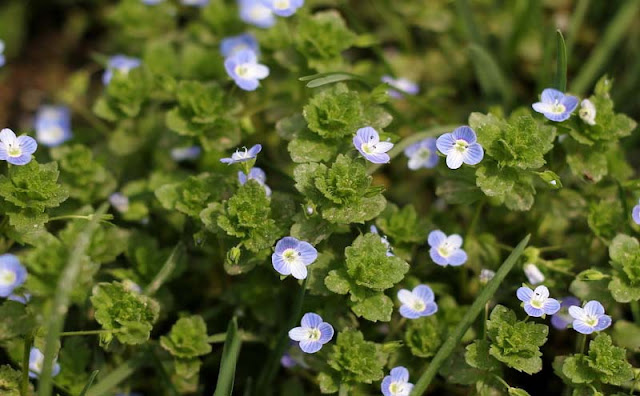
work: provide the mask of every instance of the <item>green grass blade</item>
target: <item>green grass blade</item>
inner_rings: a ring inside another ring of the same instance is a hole
[[[95,380],[95,379],[99,372],[99,370],[94,370],[96,371],[93,371],[87,383],[83,389],[80,393],[79,396],[85,396],[88,391],[92,385]]]
[[[115,392],[111,391],[128,378],[147,361],[146,354],[143,352],[137,356],[123,363],[103,378],[94,386],[92,386],[86,394],[86,396],[102,396],[111,395]]]
[[[20,391],[22,396],[27,396],[29,393],[29,364],[30,352],[34,339],[34,334],[30,333],[25,337],[23,349],[22,372],[21,383],[21,387]]]
[[[70,295],[81,269],[82,259],[102,216],[108,208],[108,204],[105,203],[98,209],[93,217],[88,223],[83,231],[77,237],[70,255],[69,261],[60,276],[58,283],[54,300],[44,324],[46,330],[46,334],[44,350],[44,360],[42,370],[39,377],[38,396],[51,396],[53,387],[52,374],[53,365],[57,346],[64,323],[70,302]]]
[[[627,0],[619,9],[617,13],[609,24],[602,38],[597,46],[576,77],[572,82],[571,91],[576,94],[580,95],[584,95],[587,90],[595,81],[599,76],[604,65],[610,58],[614,50],[622,40],[626,32],[633,22],[637,21],[637,15],[640,8],[640,1],[636,0]]]
[[[469,48],[472,63],[476,72],[477,78],[480,85],[481,89],[485,95],[490,98],[494,98],[501,97],[503,104],[507,104],[511,101],[512,95],[511,88],[505,75],[493,57],[482,47],[476,44],[471,44]]]
[[[234,317],[229,324],[227,332],[226,339],[223,349],[220,368],[217,385],[213,396],[232,396],[235,377],[236,366],[241,346],[241,338],[238,331],[237,319]]]
[[[563,36],[559,29],[556,31],[557,47],[557,63],[555,79],[554,83],[554,87],[558,90],[562,92],[566,92],[567,76],[567,51],[565,41]]]
[[[185,248],[183,243],[179,242],[175,247],[166,262],[164,263],[162,268],[158,272],[152,282],[148,285],[144,291],[144,295],[151,296],[156,293],[159,288],[165,283],[168,278],[174,271],[177,263],[182,257],[185,252]]]
[[[344,73],[337,73],[319,78],[314,79],[308,82],[306,85],[308,88],[312,88],[319,87],[324,85],[342,81],[350,80],[354,79],[355,76]]]
[[[521,255],[527,244],[531,235],[527,235],[516,247],[509,256],[503,263],[496,273],[494,277],[486,286],[473,303],[457,326],[438,351],[429,365],[427,369],[418,380],[413,389],[410,396],[420,396],[425,392],[441,366],[459,344],[461,339],[468,329],[484,309],[485,305],[497,290],[501,283],[513,267]]]
[[[464,26],[466,35],[469,41],[476,44],[481,46],[484,45],[484,36],[480,34],[480,32],[473,18],[473,12],[470,7],[469,0],[456,0],[455,3],[457,13]]]

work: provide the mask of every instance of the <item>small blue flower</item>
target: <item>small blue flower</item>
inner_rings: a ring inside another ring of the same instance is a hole
[[[275,247],[275,251],[272,255],[272,265],[277,272],[285,276],[290,275],[297,279],[305,279],[307,276],[307,266],[313,263],[317,258],[318,254],[316,249],[310,243],[290,237],[285,237],[278,241]]]
[[[245,146],[243,151],[238,150],[229,158],[224,158],[220,159],[220,162],[228,164],[231,164],[243,162],[256,158],[257,154],[261,151],[262,147],[260,144],[256,144],[248,150]]]
[[[179,147],[171,149],[170,154],[173,160],[179,162],[189,160],[197,159],[200,155],[202,150],[199,146],[189,146],[187,147]]]
[[[4,51],[5,47],[4,41],[0,40],[0,67],[2,67],[5,63],[6,59],[5,61]]]
[[[183,5],[199,7],[203,7],[207,5],[209,2],[209,0],[181,0],[181,2]]]
[[[259,55],[259,45],[257,41],[253,35],[249,33],[245,33],[240,35],[228,37],[223,39],[220,44],[220,51],[223,57],[228,57],[233,55],[242,50],[249,50],[253,51],[257,55]]]
[[[304,5],[304,0],[261,0],[263,5],[270,9],[274,14],[284,17],[288,17],[294,14],[296,10]]]
[[[123,194],[119,192],[114,192],[109,197],[109,202],[118,212],[123,213],[129,211],[129,198]]]
[[[130,70],[139,67],[141,63],[140,59],[119,54],[111,57],[108,61],[107,67],[102,77],[103,84],[108,85],[112,78],[114,70],[118,70],[119,72],[124,74],[128,74]]]
[[[36,347],[32,347],[30,351],[29,364],[29,377],[33,378],[37,378],[41,373],[43,368],[44,360],[44,356],[42,352]],[[54,361],[54,365],[52,369],[52,376],[54,377],[58,375],[60,371],[60,365]]]
[[[297,366],[297,362],[293,359],[289,353],[284,353],[280,360],[281,365],[286,368],[292,368],[296,366]]]
[[[381,391],[384,396],[409,396],[414,386],[412,383],[409,383],[409,372],[405,367],[399,366],[394,368],[390,371],[390,375],[385,376],[381,384]]]
[[[2,254],[0,257],[0,297],[6,298],[12,294],[14,290],[22,285],[25,281],[27,277],[27,271],[20,263],[18,257],[12,254]]]
[[[37,142],[31,137],[24,135],[17,137],[11,129],[5,128],[0,131],[0,160],[4,160],[13,165],[25,165],[31,161],[31,155],[37,150]]]
[[[247,176],[243,171],[238,171],[238,179],[240,184],[243,185],[249,180],[255,180],[259,184],[264,187],[267,196],[271,196],[272,191],[266,184],[266,176],[265,172],[261,169],[257,167],[252,167]]]
[[[536,265],[532,263],[528,263],[522,268],[528,280],[531,285],[536,285],[545,281],[545,277]]]
[[[37,112],[35,122],[36,138],[38,142],[48,147],[55,147],[72,138],[71,125],[71,115],[68,107],[64,106],[51,106],[47,105],[39,108]]]
[[[143,3],[147,5],[155,5],[165,0],[142,0]]]
[[[575,297],[569,296],[562,299],[560,306],[560,310],[552,316],[551,321],[552,326],[558,330],[562,330],[566,329],[573,319],[568,313],[568,309],[572,306],[580,306],[580,301]]]
[[[241,89],[248,91],[252,91],[258,88],[259,84],[259,80],[266,78],[269,74],[269,69],[267,66],[257,63],[257,58],[255,53],[250,50],[242,50],[237,52],[233,55],[225,59],[224,65],[227,73]]]
[[[456,233],[449,236],[439,230],[435,230],[430,233],[428,237],[428,243],[430,246],[430,256],[435,263],[442,266],[459,266],[463,264],[467,261],[467,255],[465,251],[461,249],[463,241],[462,237]]]
[[[409,159],[408,164],[409,169],[414,170],[422,168],[432,168],[436,166],[439,160],[436,145],[436,138],[427,138],[411,145],[407,147],[404,151],[405,156]]]
[[[640,225],[640,199],[638,205],[634,206],[632,210],[632,218],[635,223],[639,225]]]
[[[393,249],[386,235],[381,235],[381,243],[386,246],[387,250],[386,255],[387,257],[394,256],[393,251]],[[378,230],[376,226],[371,224],[370,228],[370,232],[375,234],[380,235]]]
[[[592,126],[596,124],[595,118],[597,113],[594,104],[588,99],[582,100],[580,109],[578,113],[583,122],[587,123],[587,124]]]
[[[25,305],[29,302],[31,298],[31,294],[29,293],[24,293],[23,295],[13,294],[12,294],[6,298],[9,300],[14,301],[22,304]]]
[[[534,290],[527,287],[520,287],[517,291],[517,296],[520,301],[524,302],[524,310],[529,316],[536,317],[541,317],[546,314],[548,315],[552,315],[556,313],[560,310],[560,303],[555,299],[549,297],[549,291],[547,287],[540,285]]]
[[[555,89],[547,88],[542,91],[541,97],[541,101],[533,104],[532,107],[535,111],[542,114],[549,120],[559,122],[567,120],[578,105],[579,99],[576,97],[571,95],[567,95]]]
[[[304,353],[314,353],[320,350],[324,344],[328,343],[333,337],[334,333],[334,329],[329,323],[323,322],[323,319],[318,315],[314,313],[306,313],[302,318],[301,323],[301,327],[296,327],[290,330],[288,334],[291,340],[299,342],[299,346]]]
[[[421,317],[430,316],[436,313],[438,309],[437,305],[434,301],[434,294],[431,288],[426,285],[418,285],[411,291],[404,289],[398,291],[397,296],[402,305],[399,310],[400,314],[404,317],[410,319],[415,319]]]
[[[390,158],[387,152],[393,148],[394,144],[389,142],[380,142],[379,135],[375,129],[369,126],[357,130],[356,134],[353,139],[353,144],[358,151],[370,162],[378,164],[389,163]]]
[[[411,95],[415,95],[419,93],[420,90],[418,85],[412,81],[404,78],[395,79],[388,75],[386,75],[381,78],[382,82],[386,83],[392,87],[400,90],[404,92],[402,92],[392,89],[388,89],[389,96],[398,99],[403,98],[404,93],[407,93]]]
[[[593,300],[586,303],[584,307],[574,306],[569,307],[569,313],[573,318],[573,328],[578,332],[584,334],[590,334],[594,332],[603,330],[609,327],[612,321],[610,316],[606,315],[604,308],[600,302]]]
[[[442,135],[437,139],[436,143],[437,149],[446,156],[446,160],[447,166],[451,169],[459,169],[463,163],[470,165],[476,165],[484,158],[484,151],[481,145],[477,141],[476,133],[473,129],[467,126],[462,126],[457,128],[451,133],[447,133]]]
[[[238,0],[240,19],[245,22],[261,28],[268,28],[274,25],[276,21],[275,16],[271,9],[264,5],[261,0]]]

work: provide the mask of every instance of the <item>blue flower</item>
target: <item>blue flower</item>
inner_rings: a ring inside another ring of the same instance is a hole
[[[412,81],[404,78],[395,79],[388,75],[386,75],[381,78],[382,82],[386,83],[392,87],[400,90],[404,92],[402,92],[392,89],[388,89],[388,94],[392,97],[398,99],[402,98],[405,92],[411,95],[417,95],[420,90],[418,85]]]
[[[269,69],[267,66],[257,63],[257,58],[255,53],[250,50],[240,50],[233,55],[225,59],[224,65],[227,73],[241,89],[248,91],[253,91],[260,85],[258,81],[266,78],[269,74]]]
[[[541,97],[541,101],[533,104],[532,107],[535,111],[542,114],[549,120],[559,122],[567,120],[578,105],[579,99],[576,97],[571,95],[567,95],[555,89],[547,88],[542,91]]]
[[[170,154],[173,160],[180,162],[183,161],[196,159],[200,156],[202,149],[198,146],[189,146],[187,147],[179,147],[171,149]]]
[[[393,249],[386,235],[381,235],[381,243],[386,246],[387,250],[386,255],[387,257],[394,256],[393,252]],[[371,225],[370,228],[370,232],[379,235],[378,229],[375,225]]]
[[[44,360],[44,356],[42,352],[36,347],[32,347],[30,351],[29,364],[29,376],[32,378],[37,378],[41,373],[43,368]],[[52,376],[54,377],[59,374],[60,370],[60,365],[54,361],[54,365],[52,369]]]
[[[71,125],[71,115],[68,107],[64,106],[50,106],[46,105],[39,108],[37,112],[35,122],[36,138],[38,142],[48,147],[55,147],[72,138]]]
[[[242,50],[249,50],[253,51],[257,55],[259,55],[259,45],[257,41],[253,35],[249,33],[245,33],[240,35],[228,37],[223,39],[220,44],[220,51],[223,57],[228,57],[233,55]]]
[[[304,0],[261,0],[263,5],[270,9],[274,14],[284,17],[288,17],[294,14],[296,10],[304,5]]]
[[[451,169],[459,169],[463,163],[470,165],[476,165],[484,158],[484,151],[481,145],[477,141],[476,133],[473,129],[467,126],[462,126],[457,128],[451,133],[447,133],[442,135],[437,139],[436,143],[437,149],[446,156],[446,160],[447,166]]]
[[[209,2],[209,0],[181,0],[181,3],[184,5],[191,6],[202,7],[206,6]]]
[[[597,113],[594,104],[588,99],[582,100],[580,109],[578,114],[581,119],[587,124],[592,126],[596,124],[595,118]]]
[[[570,296],[562,299],[560,306],[560,310],[552,316],[551,321],[552,326],[558,330],[562,330],[566,329],[573,319],[568,313],[568,309],[572,306],[580,306],[580,301],[575,297]]]
[[[0,131],[0,160],[5,160],[9,163],[15,165],[25,165],[31,161],[31,155],[37,150],[37,144],[34,138],[24,135],[17,137],[11,129],[5,128]]]
[[[261,169],[257,167],[252,167],[248,175],[241,171],[238,171],[238,179],[240,184],[243,185],[249,180],[255,180],[259,184],[264,187],[267,196],[271,196],[272,191],[266,184],[266,176],[265,172]]]
[[[432,168],[436,166],[439,160],[436,145],[436,138],[427,138],[411,145],[407,147],[404,151],[405,156],[409,159],[408,164],[409,169],[414,170],[421,168]]]
[[[141,63],[140,59],[130,57],[123,55],[119,54],[111,57],[108,61],[107,67],[102,77],[103,84],[107,86],[112,79],[114,70],[118,70],[119,72],[124,74],[128,74],[130,70],[139,67]]]
[[[127,212],[129,208],[129,198],[123,194],[119,192],[115,192],[110,195],[108,200],[111,205],[117,210],[121,213]]]
[[[385,376],[381,384],[381,391],[384,396],[409,396],[414,386],[412,383],[409,383],[409,372],[405,367],[399,366],[394,368],[390,371],[390,375]]]
[[[238,150],[229,158],[224,158],[220,159],[220,162],[228,164],[231,164],[243,162],[256,158],[257,154],[261,151],[262,147],[260,144],[256,144],[248,150],[245,146],[243,151]]]
[[[29,302],[31,298],[31,294],[29,293],[24,293],[23,295],[13,294],[12,294],[6,298],[9,300],[17,302],[22,304],[25,305]]]
[[[5,61],[4,51],[5,47],[4,41],[0,40],[0,67],[2,67],[5,63],[6,59]]]
[[[632,218],[635,223],[639,225],[640,225],[640,199],[638,205],[634,206],[632,210]]]
[[[27,271],[20,263],[19,258],[12,254],[2,254],[0,257],[0,297],[6,298],[12,294],[15,289],[22,285],[25,281],[27,276]]]
[[[313,263],[316,259],[318,255],[317,251],[310,243],[290,237],[285,237],[278,241],[275,247],[275,251],[272,255],[272,264],[275,270],[279,273],[286,276],[291,275],[297,279],[305,279],[307,276],[307,266]]]
[[[284,353],[280,360],[281,365],[286,368],[292,368],[296,366],[297,366],[297,362],[293,359],[289,353]]]
[[[397,296],[402,305],[399,310],[400,314],[404,317],[410,319],[415,319],[421,317],[430,316],[436,313],[438,309],[437,305],[434,301],[434,294],[431,288],[426,285],[418,285],[411,291],[404,289],[398,291]]]
[[[461,249],[463,241],[462,237],[456,233],[449,236],[439,230],[435,230],[430,233],[428,237],[428,243],[430,246],[430,256],[435,263],[442,266],[459,266],[463,264],[467,261],[467,255],[465,251]]]
[[[274,25],[276,21],[275,16],[271,9],[267,7],[259,0],[238,0],[240,19],[245,22],[261,28],[268,28]]]
[[[380,142],[379,135],[375,129],[369,126],[357,130],[356,134],[353,139],[353,144],[358,151],[368,160],[373,163],[380,164],[389,162],[390,158],[387,152],[393,148],[394,144],[389,142]]]
[[[528,280],[531,285],[535,285],[544,282],[545,277],[536,265],[532,263],[528,263],[522,268]]]
[[[586,303],[584,307],[574,306],[569,307],[569,313],[573,318],[573,328],[578,332],[584,334],[590,334],[594,332],[603,330],[609,327],[612,321],[610,316],[604,314],[604,308],[600,302],[593,300]]]
[[[143,3],[147,5],[155,5],[165,0],[142,0]]]
[[[529,316],[536,317],[541,317],[546,314],[548,315],[552,315],[556,313],[560,310],[560,303],[555,299],[549,297],[549,291],[547,287],[540,285],[534,290],[527,287],[520,287],[517,291],[517,298],[524,303],[524,310]]]
[[[288,334],[293,341],[298,341],[302,351],[306,353],[314,353],[320,350],[324,344],[328,343],[333,338],[334,330],[331,325],[323,321],[321,317],[314,313],[306,313],[302,318],[301,323],[301,327],[296,327],[290,330]]]

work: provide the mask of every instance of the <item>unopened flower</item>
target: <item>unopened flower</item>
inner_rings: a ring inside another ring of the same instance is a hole
[[[223,39],[220,44],[220,51],[223,57],[228,57],[233,55],[242,50],[249,50],[253,51],[257,55],[259,55],[259,46],[257,41],[253,35],[249,33],[243,33],[243,34],[235,36],[228,37]]]
[[[382,82],[386,83],[392,87],[401,90],[402,92],[393,89],[389,89],[388,92],[391,97],[398,99],[403,97],[404,93],[415,95],[419,93],[419,86],[412,81],[405,78],[401,78],[395,79],[388,75],[386,75],[381,78]]]
[[[552,316],[551,321],[552,326],[557,329],[561,330],[566,329],[568,325],[572,323],[573,319],[569,314],[568,311],[571,306],[580,306],[580,301],[575,297],[570,296],[562,299],[560,306],[560,310]]]
[[[2,254],[0,257],[0,297],[6,298],[13,293],[14,289],[20,287],[25,281],[27,277],[27,272],[24,266],[22,266],[17,256],[10,254]]]
[[[129,198],[123,194],[119,192],[114,192],[109,197],[109,203],[119,212],[123,213],[128,211],[129,207]]]
[[[636,206],[633,207],[632,212],[632,218],[635,223],[639,225],[640,225],[640,199],[639,202]]]
[[[593,103],[589,99],[585,99],[581,101],[581,106],[578,113],[580,118],[586,123],[592,126],[596,124],[595,118],[596,116],[596,109]]]
[[[430,233],[428,237],[428,243],[430,246],[430,256],[435,263],[442,266],[458,266],[464,264],[467,260],[467,255],[465,251],[461,249],[463,241],[462,237],[456,233],[449,236],[439,230],[435,230]]]
[[[5,128],[0,131],[0,160],[4,160],[13,165],[25,165],[31,161],[31,155],[37,150],[37,142],[31,137],[24,135],[17,137],[11,129]]]
[[[381,235],[381,243],[382,243],[386,246],[387,250],[386,255],[387,257],[394,256],[392,247],[386,235]],[[370,228],[370,232],[375,234],[380,235],[376,226],[371,224]]]
[[[437,305],[434,301],[434,294],[431,288],[426,285],[418,285],[411,291],[404,289],[398,291],[397,296],[402,305],[399,310],[400,314],[404,317],[410,319],[415,319],[421,317],[430,316],[436,313],[438,309]]]
[[[409,372],[405,367],[399,366],[394,368],[390,371],[390,375],[385,376],[381,384],[381,391],[384,396],[409,396],[414,386],[412,383],[409,383]]]
[[[261,0],[238,0],[240,19],[245,22],[261,28],[268,28],[274,25],[276,21],[273,11],[268,7],[263,4]]]
[[[560,303],[555,299],[549,297],[549,291],[547,287],[543,286],[539,286],[534,290],[527,287],[520,287],[517,291],[517,296],[520,301],[524,302],[524,310],[529,316],[536,317],[540,317],[546,314],[548,315],[552,315],[558,312],[560,308]]]
[[[37,378],[41,373],[43,368],[44,362],[44,356],[42,352],[36,347],[32,347],[30,351],[29,364],[29,376],[32,378]],[[52,370],[52,376],[54,377],[59,374],[60,370],[60,366],[54,359],[54,364]]]
[[[269,68],[266,66],[258,63],[256,54],[250,50],[240,50],[225,60],[224,65],[227,73],[241,89],[248,91],[252,91],[258,88],[260,84],[259,81],[265,78],[269,75]]]
[[[209,2],[209,0],[181,0],[181,3],[184,5],[198,7],[202,7],[206,6]]]
[[[122,284],[125,290],[138,294],[142,293],[142,288],[136,283],[129,279],[122,280]]]
[[[5,60],[4,52],[5,46],[4,41],[0,40],[0,67],[1,67],[5,64],[6,58]]]
[[[427,138],[411,145],[407,147],[404,151],[405,156],[409,159],[408,164],[409,169],[414,170],[422,168],[432,168],[436,166],[439,160],[437,152],[436,142],[436,138]]]
[[[36,140],[47,147],[54,147],[59,145],[72,138],[71,127],[71,120],[69,108],[65,106],[47,106],[39,107],[35,120]]]
[[[609,327],[612,321],[610,316],[605,315],[605,310],[601,303],[595,300],[593,300],[586,303],[583,308],[576,306],[569,307],[569,313],[574,319],[572,324],[574,329],[578,332],[584,334],[590,334],[594,332],[603,330]]]
[[[228,164],[231,164],[243,162],[256,158],[257,154],[261,151],[262,147],[260,144],[257,144],[248,149],[244,146],[244,151],[237,149],[235,153],[229,158],[224,158],[220,159],[220,162]]]
[[[187,147],[178,147],[171,149],[170,154],[173,160],[179,162],[189,160],[197,159],[200,155],[202,150],[199,146],[189,146]]]
[[[25,293],[21,295],[17,294],[12,294],[7,297],[8,300],[14,301],[22,304],[25,305],[29,302],[31,298],[31,294],[29,293]]]
[[[529,264],[524,265],[523,270],[528,280],[531,285],[535,285],[544,282],[545,277],[536,265],[532,263],[527,263]]]
[[[238,171],[238,179],[240,184],[243,185],[249,180],[254,180],[264,188],[267,196],[270,196],[272,192],[270,188],[266,184],[266,176],[265,172],[261,169],[257,167],[252,167],[248,175],[241,171]]]
[[[288,17],[294,14],[296,10],[304,5],[304,0],[261,0],[263,4],[272,11],[276,15],[284,17]]]
[[[555,89],[547,88],[542,91],[541,97],[541,101],[533,104],[532,107],[535,111],[542,114],[549,120],[559,122],[567,120],[576,108],[579,100],[577,97],[571,95],[567,95]]]
[[[280,360],[281,365],[286,368],[292,368],[296,366],[297,366],[297,362],[293,359],[289,353],[284,353]]]
[[[495,276],[495,272],[491,270],[487,269],[482,269],[480,275],[479,274],[479,279],[482,284],[486,284]]]
[[[377,164],[388,163],[391,159],[387,153],[395,144],[388,142],[380,142],[379,135],[377,131],[373,128],[368,126],[357,130],[356,134],[353,139],[353,144],[358,151],[369,161]]]
[[[319,351],[323,345],[327,343],[333,338],[334,330],[330,324],[323,321],[322,317],[314,313],[306,313],[302,318],[300,327],[296,327],[290,330],[288,334],[291,339],[299,342],[299,345],[302,351],[306,353],[314,353]]]
[[[446,164],[451,169],[459,169],[463,163],[470,165],[475,165],[482,161],[484,155],[484,151],[481,145],[477,141],[477,137],[475,131],[471,128],[467,126],[461,126],[450,133],[446,133],[442,135],[437,139],[436,143],[437,149],[446,156]]]
[[[106,85],[110,82],[113,76],[114,70],[126,75],[133,69],[139,67],[141,63],[140,59],[119,54],[111,57],[108,61],[107,67],[102,77],[103,84]]]
[[[277,272],[283,275],[291,275],[297,279],[305,279],[307,276],[307,266],[313,263],[316,259],[318,255],[317,250],[309,243],[289,236],[278,241],[275,247],[275,251],[272,255],[272,265]]]

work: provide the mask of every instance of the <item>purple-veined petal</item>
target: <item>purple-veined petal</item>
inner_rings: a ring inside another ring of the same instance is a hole
[[[475,131],[468,126],[462,126],[455,129],[452,133],[452,137],[456,140],[461,139],[466,141],[470,145],[476,142],[477,138]]]
[[[16,142],[17,138],[15,134],[12,130],[8,128],[5,128],[0,131],[0,141],[6,144],[13,144]]]
[[[242,171],[238,171],[238,179],[240,184],[243,185],[247,182],[247,175]]]
[[[302,351],[306,353],[315,353],[319,351],[322,347],[323,345],[322,343],[318,341],[303,340],[301,341],[300,341],[299,345]]]
[[[434,314],[438,311],[438,305],[434,302],[428,302],[425,307],[425,308],[420,314],[420,316],[430,316]]]
[[[578,332],[584,334],[589,334],[593,333],[594,329],[594,328],[587,325],[582,321],[580,320],[574,320],[573,323],[573,328]]]
[[[410,319],[415,319],[421,317],[421,313],[417,312],[406,305],[402,305],[399,310],[399,313],[404,317]]]
[[[403,366],[399,366],[394,368],[390,371],[390,374],[392,382],[408,382],[409,378],[409,374],[408,370],[404,367]]]
[[[318,254],[317,250],[309,243],[304,241],[300,241],[297,249],[300,254],[300,259],[305,265],[309,265],[314,262],[317,258]]]
[[[297,250],[300,243],[300,241],[293,237],[288,236],[281,239],[276,243],[275,249],[275,253],[279,254],[279,255],[283,254],[285,250],[290,249],[292,249]]]
[[[639,225],[640,225],[640,205],[637,205],[633,208],[632,213],[632,218],[635,223]]]
[[[321,316],[317,314],[311,312],[304,314],[301,320],[301,324],[303,327],[312,328],[317,328],[323,321]]]
[[[378,132],[373,128],[369,126],[357,129],[356,135],[360,138],[360,140],[364,143],[372,144],[376,144],[380,142]]]
[[[7,159],[9,156],[7,152],[4,144],[0,143],[0,160],[7,160]]]
[[[570,306],[568,310],[569,314],[575,319],[580,321],[584,321],[588,320],[588,317],[584,309],[579,307],[580,306]]]
[[[540,285],[534,289],[534,294],[542,298],[543,299],[547,299],[549,296],[549,291],[547,287],[542,285]]]
[[[439,247],[447,238],[446,234],[445,233],[439,230],[435,230],[431,232],[430,233],[428,237],[428,244],[432,247]]]
[[[477,143],[473,143],[475,144],[471,144],[463,154],[463,160],[465,164],[472,165],[476,165],[481,162],[484,156],[484,151],[481,145]]]
[[[566,315],[562,314],[556,314],[552,316],[551,321],[550,321],[553,327],[557,329],[562,330],[566,329],[569,323],[571,323],[571,319],[566,317]]]
[[[306,267],[303,262],[297,261],[290,265],[291,273],[292,276],[297,279],[301,280],[306,278],[308,274],[308,271]]]
[[[598,318],[599,319],[595,327],[594,325],[594,330],[599,331],[603,330],[607,328],[611,325],[612,321],[611,317],[607,315],[603,315]]]
[[[524,305],[524,309],[526,313],[530,316],[535,317],[541,317],[544,313],[543,309],[536,308],[532,306],[529,302],[525,302]]]
[[[449,265],[454,266],[458,266],[462,265],[466,262],[468,258],[466,253],[463,249],[459,249],[454,251],[447,257]]]
[[[458,234],[452,234],[446,238],[446,242],[452,247],[456,249],[460,248],[462,245],[463,241],[462,237]]]
[[[381,391],[383,395],[384,396],[393,396],[389,388],[392,382],[391,376],[385,376],[381,384]]]
[[[413,289],[412,294],[416,296],[425,302],[430,302],[434,301],[434,294],[432,290],[429,286],[425,285],[418,285]]]
[[[265,183],[266,181],[266,175],[264,171],[260,168],[256,167],[253,167],[250,171],[248,176],[252,179]]]
[[[17,157],[13,157],[9,156],[6,161],[14,165],[24,165],[30,162],[31,160],[31,154],[23,153],[23,154]]]
[[[462,152],[455,150],[451,150],[447,155],[446,159],[446,163],[449,168],[452,169],[457,169],[461,167],[464,161],[464,155]]]
[[[565,107],[567,113],[572,113],[577,107],[579,103],[579,99],[575,96],[569,95],[565,95],[561,102]]]
[[[587,315],[594,316],[598,316],[604,314],[605,310],[601,303],[595,300],[594,300],[587,302],[584,307],[584,311],[585,311]]]
[[[523,302],[529,302],[531,299],[533,295],[533,291],[529,288],[524,286],[517,289],[517,293],[516,294],[518,299]]]
[[[272,256],[272,264],[274,269],[279,273],[286,276],[291,274],[291,269],[290,265],[286,262],[284,260],[281,255],[277,254],[278,253],[273,253]]]
[[[575,297],[571,296],[569,296],[562,299],[561,304],[562,307],[566,307],[575,306],[573,305],[579,306],[580,304],[580,300]]]
[[[557,100],[560,101],[564,98],[565,94],[560,91],[552,88],[547,88],[542,91],[541,96],[541,101],[545,103],[553,103]]]
[[[259,81],[256,79],[245,79],[235,78],[234,80],[237,85],[242,89],[246,91],[253,91],[257,89],[259,85]]]
[[[18,136],[17,141],[24,154],[29,154],[29,155],[33,154],[36,150],[37,148],[37,144],[36,140],[31,137],[27,136]]]
[[[332,339],[334,334],[334,330],[333,328],[329,323],[323,322],[318,327],[319,330],[321,334],[321,336],[319,340],[322,344],[326,344],[328,342]]]
[[[389,162],[390,158],[388,154],[384,153],[375,153],[371,154],[364,154],[364,157],[371,162],[377,164],[384,164]]]
[[[449,263],[448,259],[442,256],[438,251],[437,247],[432,247],[429,251],[431,259],[437,264],[443,266],[447,266]]]
[[[288,335],[291,340],[296,341],[300,341],[305,340],[308,338],[308,334],[309,334],[308,328],[304,327],[296,327],[289,330]]]
[[[455,139],[451,133],[446,133],[437,138],[436,142],[436,146],[439,151],[445,155],[448,155],[452,150],[456,142]]]
[[[552,315],[556,313],[560,310],[560,303],[555,299],[550,298],[545,301],[543,308],[544,312],[544,313],[548,315]]]
[[[398,299],[402,304],[407,305],[411,305],[414,301],[415,298],[412,292],[406,289],[402,289],[398,291],[397,295]]]
[[[375,151],[378,153],[385,153],[393,148],[394,144],[390,142],[385,142],[387,141],[383,142],[380,142],[376,144],[376,147]]]

